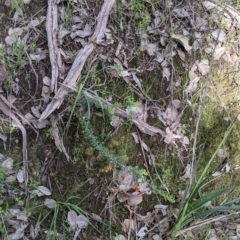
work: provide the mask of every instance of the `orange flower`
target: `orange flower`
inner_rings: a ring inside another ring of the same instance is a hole
[[[136,192],[140,192],[140,186],[138,185],[134,185],[133,188]]]
[[[104,171],[107,173],[111,171],[112,171],[112,166],[110,165],[108,165],[104,167]]]

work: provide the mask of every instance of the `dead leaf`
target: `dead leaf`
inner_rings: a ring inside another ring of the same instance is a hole
[[[20,169],[17,174],[17,179],[19,183],[23,183],[24,181],[24,174],[23,170]]]
[[[162,237],[159,235],[156,234],[152,236],[152,239],[155,240],[162,240]]]
[[[197,62],[197,66],[199,71],[203,76],[209,73],[210,71],[209,61],[207,59],[203,59],[205,60],[201,60],[198,64]]]
[[[50,86],[51,82],[51,79],[49,77],[45,76],[43,79],[43,83],[47,86]]]
[[[48,196],[52,194],[50,190],[46,187],[42,186],[40,186],[36,189],[41,192],[45,195]]]
[[[6,170],[9,170],[7,169],[11,170],[13,167],[13,160],[10,158],[6,157],[2,154],[0,152],[0,162],[2,167]]]
[[[175,108],[171,105],[169,105],[166,110],[165,113],[164,119],[167,124],[167,125],[171,126],[173,122],[174,123],[176,121],[179,115],[179,114],[176,108]]]
[[[189,38],[183,35],[177,34],[172,34],[171,37],[175,40],[179,42],[185,49],[186,51],[190,51],[192,48],[189,44]]]
[[[144,92],[142,88],[141,82],[139,78],[137,77],[135,73],[131,73],[133,78],[133,80],[137,85],[139,89],[143,92]]]
[[[222,172],[218,171],[217,171],[213,173],[212,174],[213,177],[217,177],[223,174]]]
[[[44,52],[40,54],[29,54],[29,55],[31,59],[31,60],[36,61],[40,61],[46,59],[46,53]]]
[[[180,100],[176,99],[175,99],[171,101],[171,103],[175,109],[179,109],[182,105],[182,102]]]
[[[215,60],[219,60],[224,53],[226,48],[224,47],[216,47],[216,48],[213,55],[213,59]]]
[[[19,79],[17,78],[16,77],[15,81],[12,81],[11,86],[12,91],[17,95],[18,95],[19,91],[19,83],[18,85]]]
[[[140,183],[138,183],[140,191],[138,192],[144,193],[148,195],[151,195],[152,193],[151,189],[150,188],[147,183],[148,182],[143,182],[139,180],[137,181]]]
[[[220,149],[217,151],[217,155],[219,158],[223,158],[227,157],[227,155],[224,150],[225,149]]]
[[[183,180],[190,179],[192,178],[192,172],[191,165],[189,164],[187,164],[186,168],[185,166],[184,175],[179,179]]]
[[[156,53],[156,57],[157,58],[153,59],[159,63],[162,63],[164,60],[164,55],[158,52]]]
[[[141,144],[144,150],[148,152],[150,151],[150,149],[145,142],[141,141]]]
[[[173,12],[176,13],[177,17],[182,18],[190,17],[189,13],[183,8],[175,8],[174,7]]]
[[[154,208],[160,210],[162,212],[163,216],[166,216],[167,215],[167,211],[166,211],[168,207],[168,205],[158,204],[159,205],[155,205]]]
[[[55,207],[56,201],[53,199],[48,199],[48,198],[44,201],[44,205],[50,209],[53,209]]]
[[[13,36],[8,36],[5,38],[5,42],[9,45],[11,46],[12,45],[17,42],[17,37]]]
[[[121,70],[123,71],[119,71],[119,76],[124,77],[130,76],[131,75],[128,70]]]
[[[213,3],[209,1],[203,1],[203,6],[208,10],[210,10],[216,7],[216,4]]]
[[[33,114],[36,118],[39,118],[41,114],[39,110],[40,107],[38,106],[34,106],[36,107],[32,107],[30,108]]]
[[[171,131],[169,127],[167,127],[166,130],[166,135],[164,139],[164,142],[168,144],[175,144],[175,140],[178,139],[182,138],[181,137],[180,135],[175,134]]]
[[[133,192],[131,196],[129,196],[128,201],[128,205],[132,206],[136,206],[142,202],[143,198],[142,194],[137,192]]]
[[[0,135],[0,139],[5,143],[7,140],[7,136],[2,134],[1,132]],[[1,161],[1,155],[0,157],[0,163]]]
[[[64,37],[71,33],[70,31],[64,28],[60,28],[59,32],[58,33],[58,37],[59,39],[63,39]]]
[[[220,29],[217,29],[212,32],[212,37],[213,35],[214,40],[221,42],[225,42],[226,38],[226,34],[224,30]]]
[[[147,45],[147,51],[150,56],[152,56],[157,52],[158,48],[158,44],[156,43],[152,44],[154,43],[151,43]]]
[[[184,145],[189,145],[190,143],[189,138],[187,136],[183,136],[180,140],[180,142]]]
[[[51,120],[51,122],[53,129],[53,135],[56,147],[57,147],[60,152],[63,152],[68,162],[71,158],[70,157],[68,154],[66,149],[63,143],[62,136],[61,138],[60,132],[57,125],[57,120],[53,117],[49,120]]]
[[[48,120],[44,119],[45,120],[39,120],[39,119],[34,117],[31,113],[27,113],[25,116],[25,117],[28,121],[32,123],[33,126],[37,129],[42,129],[46,127],[46,126],[50,124]]]
[[[34,28],[40,24],[40,21],[37,19],[33,20],[32,19],[28,25],[29,28]]]
[[[26,209],[22,211],[20,211],[17,215],[17,220],[21,220],[26,222],[28,219],[27,213]]]
[[[93,31],[91,30],[91,26],[88,24],[86,24],[83,30],[80,30],[76,31],[76,33],[79,37],[84,38],[89,36],[92,35]]]
[[[190,81],[186,89],[185,90],[186,93],[191,93],[197,89],[197,84],[200,79],[201,78],[197,77],[196,78]]]
[[[139,141],[138,136],[136,132],[130,134],[133,136],[135,143],[139,144]]]
[[[49,86],[44,86],[42,87],[42,91],[41,95],[43,98],[45,103],[48,103],[51,97],[50,96],[51,93],[50,88]]]
[[[133,167],[127,166],[123,168],[119,171],[117,179],[118,179],[119,187],[122,190],[127,191],[131,189],[133,187],[135,178],[134,179],[134,174],[132,168]]]
[[[164,79],[164,77],[166,77],[168,82],[170,80],[171,72],[170,74],[170,69],[168,67],[164,67],[163,70],[162,74]]]
[[[132,220],[128,219],[125,219],[122,224],[123,228],[124,231],[128,233],[130,231],[128,230],[133,231],[135,232],[137,228],[136,223],[135,224],[134,220],[130,219]]]
[[[148,228],[146,227],[141,227],[141,229],[137,232],[137,236],[141,238],[146,236],[147,232],[148,232]]]
[[[92,219],[97,220],[95,221],[102,222],[103,221],[102,217],[101,217],[98,215],[94,213],[91,213]]]
[[[22,35],[24,30],[23,28],[10,28],[8,31],[8,35],[11,36],[15,36],[16,37]]]
[[[177,52],[181,60],[185,62],[185,58],[186,58],[185,54],[182,50],[178,49],[176,49]]]

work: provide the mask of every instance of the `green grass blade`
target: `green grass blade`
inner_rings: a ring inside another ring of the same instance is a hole
[[[224,206],[220,205],[220,206],[215,207],[212,209],[207,210],[200,213],[196,215],[196,218],[201,218],[206,217],[214,213],[219,212],[234,210],[239,210],[240,208],[240,206],[234,205],[236,206]]]
[[[68,119],[67,126],[66,124],[67,133],[71,122],[71,120],[73,115],[78,101],[81,95],[83,88],[84,85],[82,84],[80,84],[78,91],[77,96],[71,109],[70,115]]]
[[[240,197],[237,198],[232,200],[228,202],[221,204],[221,206],[229,206],[233,204],[235,204],[240,201]]]
[[[203,171],[196,183],[196,184],[189,197],[188,201],[190,202],[194,201],[193,200],[196,196],[200,188],[203,184],[205,181],[204,177],[205,177],[210,166],[215,158],[217,154],[217,153],[222,146],[225,142],[226,140],[233,128],[234,124],[232,124],[227,131],[224,136],[224,137],[221,142],[218,146],[216,150],[211,157],[209,161]]]
[[[206,203],[210,202],[218,197],[223,194],[231,190],[231,188],[225,188],[218,190],[206,195],[189,205],[189,209],[191,209],[191,213],[193,211],[195,211],[195,212],[199,209],[203,207],[206,207]]]

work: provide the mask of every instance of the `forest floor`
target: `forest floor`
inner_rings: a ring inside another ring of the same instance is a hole
[[[0,239],[87,239],[91,240],[172,239],[240,239],[239,203],[240,199],[240,154],[240,73],[239,69],[240,57],[239,42],[240,20],[240,1],[221,0],[201,1],[175,0],[162,1],[152,0],[65,0],[1,0],[0,9],[0,207]]]

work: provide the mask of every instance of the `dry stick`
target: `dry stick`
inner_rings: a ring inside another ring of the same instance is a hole
[[[145,165],[147,166],[145,166],[147,170],[149,177],[152,183],[153,183],[153,180],[149,170],[147,161],[146,157],[142,144],[143,142],[138,131],[137,132],[140,144],[141,149],[144,159]]]
[[[77,80],[80,78],[83,67],[87,59],[92,52],[94,48],[93,42],[97,43],[101,42],[106,30],[107,20],[108,22],[108,17],[113,6],[116,0],[105,0],[101,10],[97,18],[98,22],[94,33],[90,40],[90,43],[83,48],[78,54],[68,74],[63,83],[67,88],[60,86],[59,90],[56,93],[56,97],[50,102],[45,110],[41,115],[40,120],[46,119],[53,111],[61,105],[63,101],[65,96],[69,91],[68,87],[76,86]],[[51,26],[47,21],[47,26],[46,30],[48,35],[49,46],[53,48],[52,38],[50,37],[51,31]],[[51,8],[48,11],[48,21],[51,21]],[[49,0],[49,4],[51,4],[53,0]],[[56,49],[52,49],[53,51]],[[50,47],[49,50],[50,52]]]
[[[175,237],[179,236],[180,235],[197,227],[203,226],[203,225],[207,224],[221,220],[224,220],[230,217],[231,216],[235,215],[240,214],[240,211],[236,212],[226,215],[217,217],[213,218],[215,217],[199,222],[201,223],[194,225],[182,230],[178,230],[180,231],[176,233]]]
[[[90,54],[92,53],[94,46],[93,44],[88,44],[90,45],[85,46],[78,54],[66,78],[61,86],[58,90],[55,97],[52,100],[47,106],[47,107],[40,117],[39,121],[40,121],[47,118],[54,110],[60,107],[63,101],[66,94],[68,93],[69,89],[71,89],[75,87],[76,83],[80,76],[85,63]]]
[[[11,111],[15,111],[14,112],[17,116],[21,118],[22,122],[23,122],[29,125],[34,132],[38,134],[38,132],[36,130],[31,124],[21,113],[16,107],[7,100],[4,96],[0,94],[0,98]]]
[[[35,70],[33,66],[32,61],[29,55],[25,49],[25,54],[27,55],[31,68],[34,73],[36,81],[35,91],[33,95],[27,102],[22,105],[22,107],[24,106],[32,100],[34,99],[37,93],[39,80],[38,79],[38,75]]]
[[[48,6],[47,13],[46,26],[47,38],[48,42],[49,54],[51,65],[52,70],[51,85],[51,91],[56,93],[57,87],[57,79],[59,74],[58,69],[58,68],[62,66],[58,66],[58,61],[61,61],[61,55],[58,47],[57,46],[57,40],[56,36],[58,28],[57,20],[58,14],[57,16],[58,11],[57,6],[55,2],[55,0],[48,0]]]
[[[151,126],[142,120],[137,118],[133,119],[130,120],[138,127],[138,128],[141,132],[152,136],[156,134],[159,134],[164,137],[165,136],[165,132],[160,129],[156,127]],[[115,110],[115,115],[116,115],[123,118],[128,118],[128,114],[123,110],[119,108],[116,107]],[[83,91],[84,94],[86,98],[87,98],[94,101],[99,102],[99,97],[97,97],[90,93],[86,91]],[[101,99],[101,103],[104,104],[109,107],[113,107],[113,105],[105,100]],[[72,89],[73,91],[73,88]]]
[[[23,168],[25,184],[25,190],[27,190],[28,176],[28,167],[27,150],[27,139],[26,130],[19,120],[13,113],[10,108],[6,105],[2,98],[4,98],[1,94],[0,96],[0,108],[5,115],[9,116],[12,120],[12,121],[13,126],[16,126],[21,131],[22,135],[22,143],[23,161]]]
[[[92,52],[94,48],[94,44],[90,42],[90,43],[80,50],[68,74],[63,83],[57,92],[55,98],[50,102],[45,110],[42,114],[39,120],[45,119],[56,109],[60,107],[65,97],[70,89],[74,89],[76,85],[77,81],[80,77],[83,68],[87,59]],[[101,10],[97,18],[98,22],[97,26],[93,35],[89,40],[94,41],[97,43],[101,42],[104,35],[109,14],[116,0],[105,0]],[[143,121],[139,119],[133,119],[132,121],[139,129],[142,132],[152,136],[158,133],[165,137],[164,131],[149,125]],[[116,115],[121,116],[126,118],[127,114],[123,110],[117,109],[115,111]],[[85,91],[85,95],[94,96],[86,92]],[[46,31],[49,31],[48,27]]]

